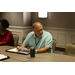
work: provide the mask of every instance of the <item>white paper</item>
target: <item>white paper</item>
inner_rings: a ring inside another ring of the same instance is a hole
[[[2,54],[0,54],[0,59],[6,58],[8,57]]]
[[[16,48],[14,48],[7,51],[15,52],[18,52],[18,49]]]
[[[18,48],[22,50],[20,51],[19,52],[17,48],[15,48],[8,50],[8,51],[20,53],[26,54],[30,54],[29,53],[27,48],[22,48],[20,47]]]

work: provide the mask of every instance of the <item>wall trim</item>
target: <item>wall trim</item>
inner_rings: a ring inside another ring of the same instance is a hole
[[[70,43],[72,43],[72,35],[75,35],[75,29],[68,29],[68,28],[53,28],[53,27],[44,27],[44,30],[48,31],[49,32],[52,33],[52,36],[54,39],[56,39],[56,47],[61,47],[61,48],[65,48],[66,45]],[[63,37],[57,35],[60,34],[62,35],[62,34],[65,34],[65,38],[63,39]],[[73,42],[75,42],[75,39],[73,38]],[[65,41],[63,42],[64,39]],[[60,38],[60,39],[57,38]],[[59,40],[60,40],[60,43]],[[61,39],[61,40],[60,40]]]
[[[9,26],[9,28],[14,29],[28,29],[33,27],[31,26],[24,26],[26,27],[22,26]]]
[[[68,31],[75,31],[75,29],[64,28],[60,28],[50,27],[42,27],[45,29],[51,30],[49,29],[53,30],[57,30]],[[33,27],[31,26],[9,26],[9,28],[16,29],[24,29],[28,28],[28,29]]]
[[[64,28],[60,28],[50,27],[43,27],[44,29],[48,29],[49,31],[49,29],[53,30],[57,30],[66,31],[75,31],[75,29]]]

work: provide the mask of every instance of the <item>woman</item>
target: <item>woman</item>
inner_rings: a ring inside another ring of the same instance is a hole
[[[0,45],[5,45],[14,46],[14,41],[12,33],[5,28],[8,28],[9,27],[9,23],[6,19],[2,19],[1,21],[0,19]]]

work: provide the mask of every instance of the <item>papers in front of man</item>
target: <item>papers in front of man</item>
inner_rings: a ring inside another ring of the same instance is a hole
[[[7,51],[14,52],[18,52],[18,49],[16,48],[12,48],[14,49],[10,49]]]
[[[24,54],[29,54],[28,49],[27,48],[23,48],[19,47],[19,49],[21,49],[19,52],[17,48],[15,48],[7,50],[8,52],[12,52]]]
[[[1,53],[0,54],[0,61],[5,59],[9,58],[9,57]]]

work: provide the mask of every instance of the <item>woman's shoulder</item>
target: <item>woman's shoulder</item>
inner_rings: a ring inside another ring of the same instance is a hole
[[[12,32],[8,30],[7,30],[6,34],[12,34]]]

